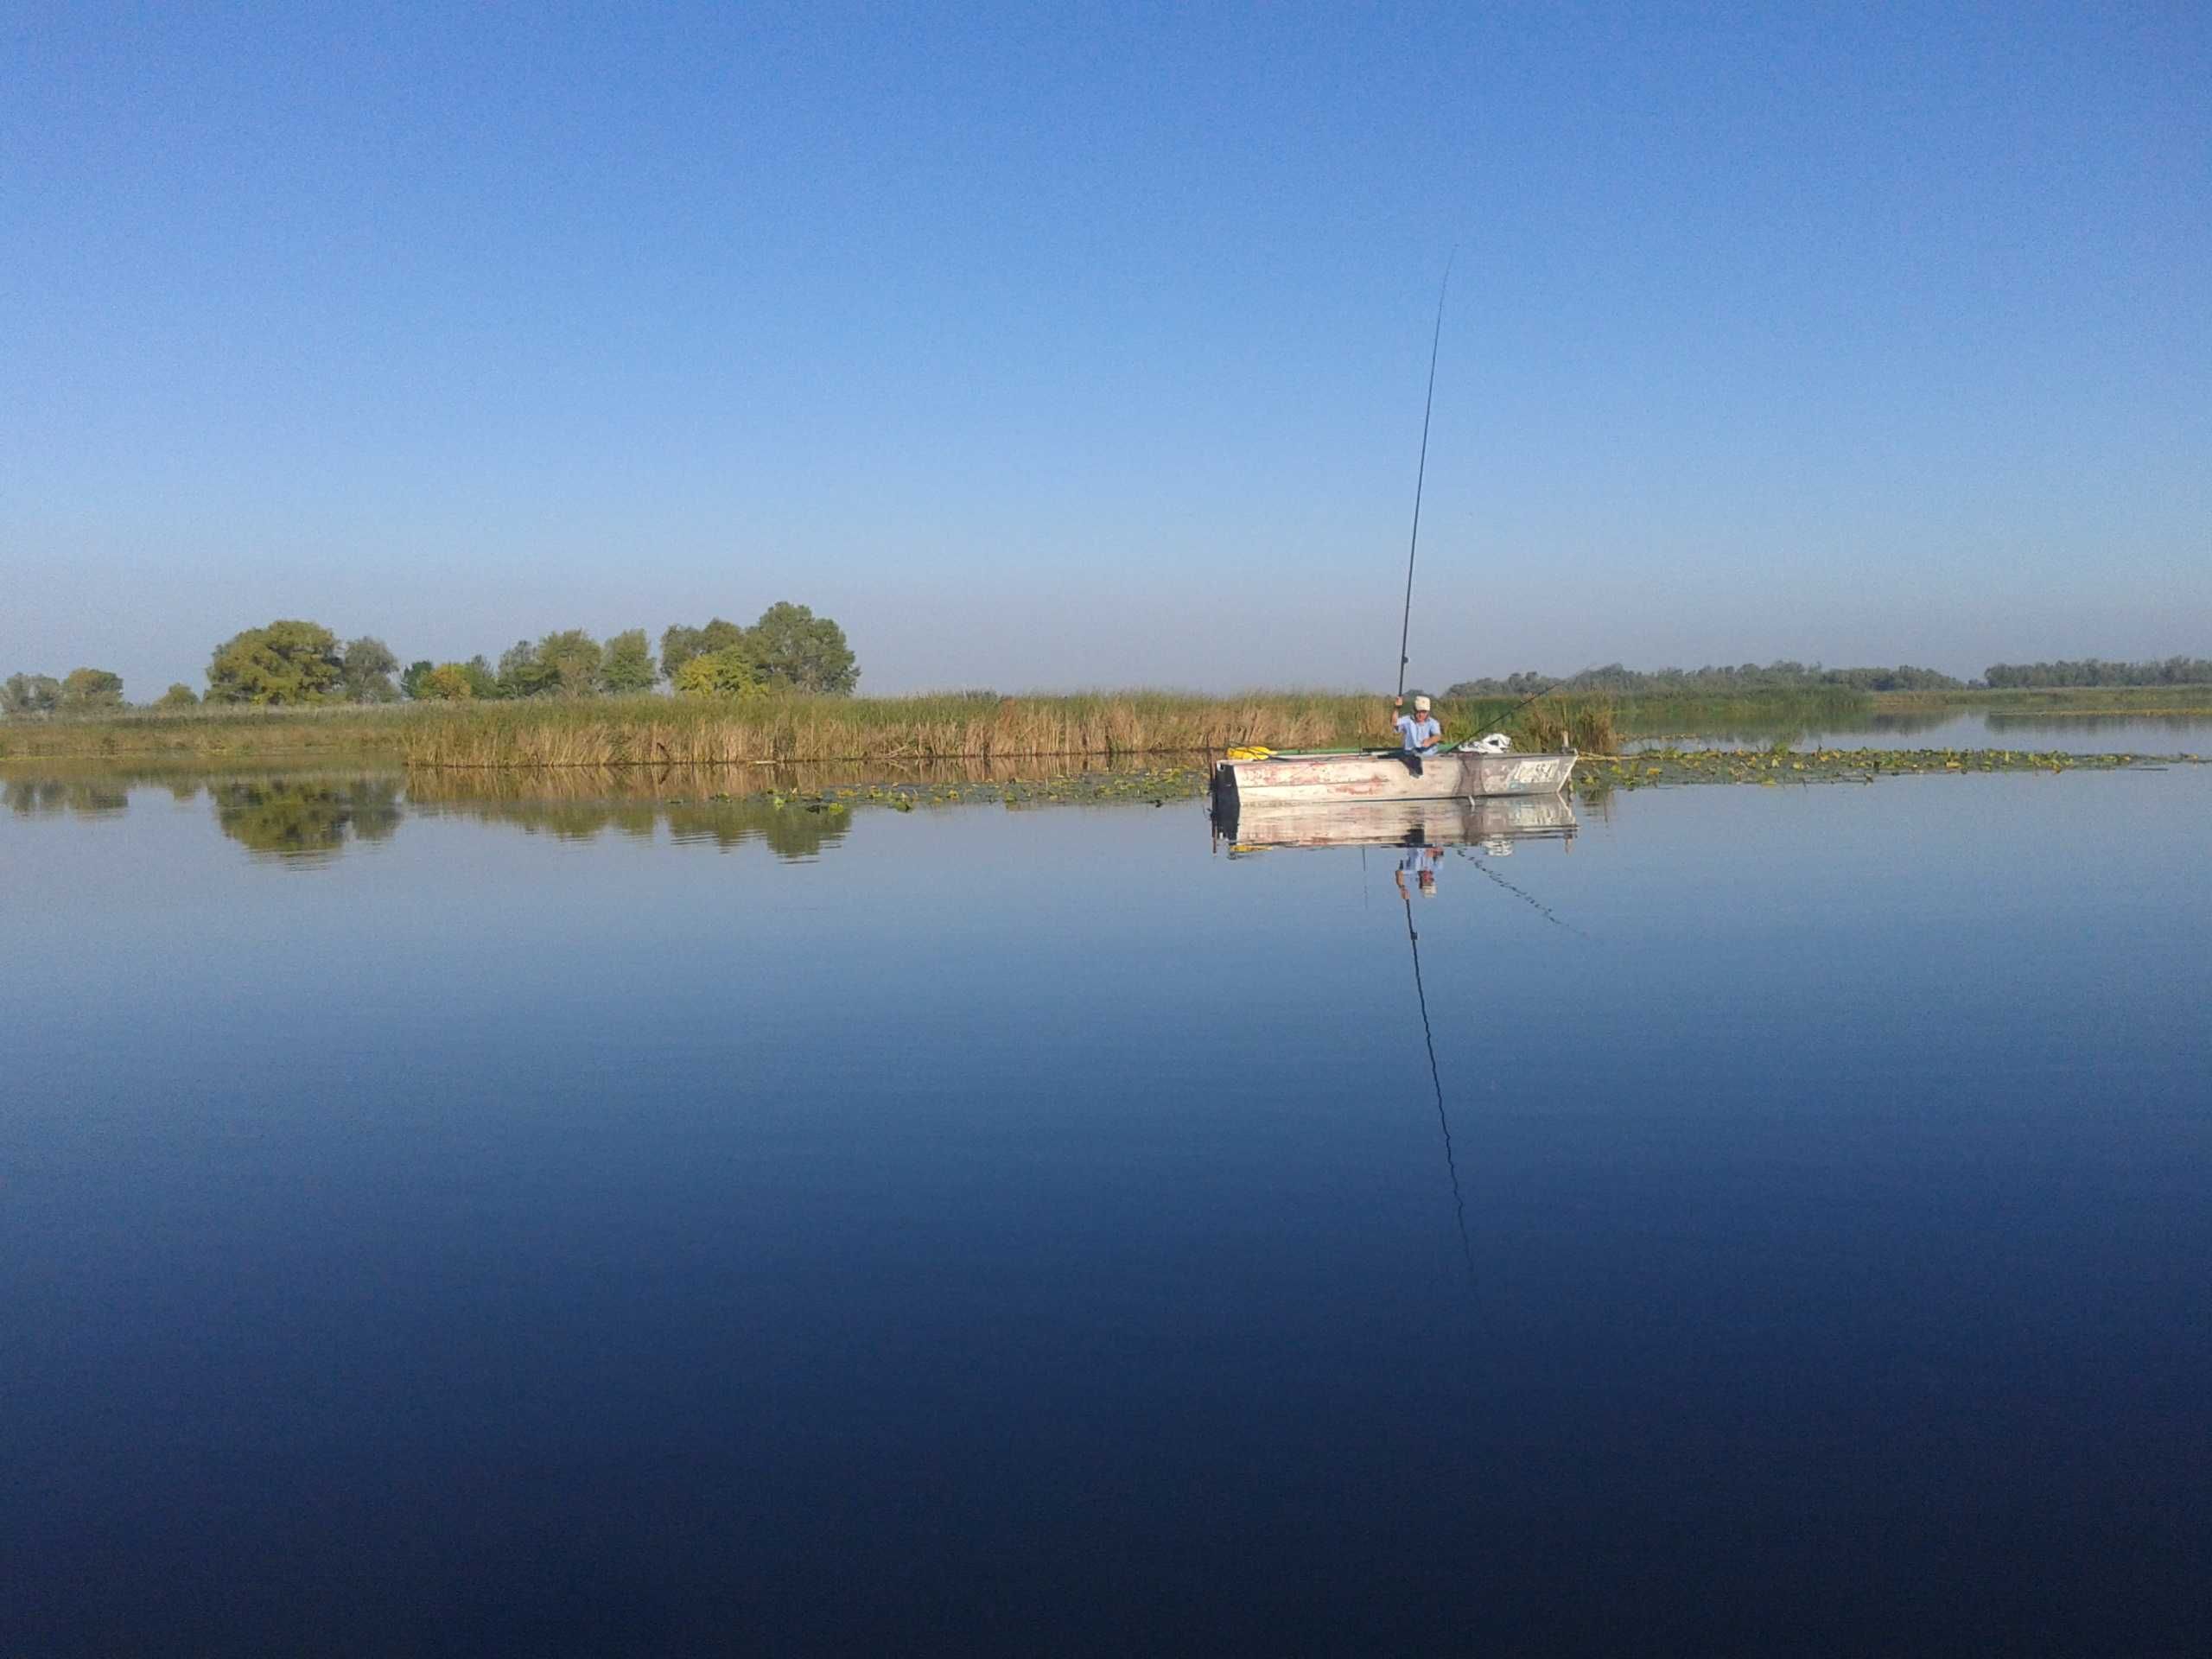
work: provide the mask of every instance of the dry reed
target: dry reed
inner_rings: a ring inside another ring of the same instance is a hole
[[[1387,708],[1376,698],[1322,694],[1271,694],[1219,698],[1139,693],[1020,698],[920,697],[907,699],[787,698],[751,705],[652,697],[580,703],[481,705],[408,729],[400,747],[405,762],[416,767],[715,767],[849,761],[906,762],[1116,757],[1213,751],[1254,742],[1285,748],[1381,741],[1388,735]]]

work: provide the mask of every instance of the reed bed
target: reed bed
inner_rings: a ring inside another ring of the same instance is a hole
[[[1350,747],[1392,743],[1389,701],[1382,696],[1331,692],[1255,692],[1227,696],[1137,691],[1021,697],[960,694],[893,698],[784,697],[741,703],[664,696],[271,709],[243,708],[130,711],[99,719],[0,721],[0,761],[75,759],[241,765],[309,758],[331,762],[384,758],[418,769],[749,767],[864,762],[873,766],[1071,762],[1212,753],[1253,743],[1285,750]],[[1585,753],[1613,753],[1623,735],[1655,728],[1639,701],[1592,694],[1546,698],[1523,708],[1503,698],[1439,699],[1435,707],[1449,741],[1503,727],[1522,748],[1554,748],[1568,740]]]
[[[413,767],[730,767],[864,760],[898,762],[1115,757],[1212,751],[1256,742],[1281,748],[1381,741],[1388,735],[1387,707],[1379,698],[1331,694],[1274,694],[1212,698],[1163,692],[1020,698],[927,697],[880,699],[794,697],[747,705],[651,697],[573,703],[486,704],[408,729],[401,743],[402,758]]]
[[[1616,706],[1609,697],[1557,702],[1547,700],[1531,705],[1507,721],[1507,728],[1520,747],[1536,752],[1557,752],[1570,747],[1586,753],[1613,754],[1622,741]]]

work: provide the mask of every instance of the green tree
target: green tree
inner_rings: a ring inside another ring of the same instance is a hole
[[[216,650],[208,670],[207,702],[223,703],[286,704],[330,702],[343,692],[343,664],[337,640],[329,629],[304,620],[278,620],[263,627],[243,631]]]
[[[779,601],[767,608],[748,633],[748,642],[769,685],[806,692],[849,695],[855,690],[859,677],[855,657],[840,626],[827,617],[817,618],[807,606]]]
[[[671,681],[678,694],[731,699],[752,699],[766,694],[765,677],[749,644],[742,641],[683,660]]]
[[[746,631],[735,624],[717,616],[700,629],[673,624],[662,635],[661,667],[672,683],[678,671],[691,658],[741,643]]]
[[[156,707],[167,708],[186,708],[196,706],[200,701],[198,695],[188,685],[182,683],[173,683],[157,701]]]
[[[659,670],[652,652],[645,632],[640,627],[619,633],[607,640],[599,674],[603,689],[616,695],[649,691],[658,677]]]
[[[467,665],[456,663],[448,663],[428,669],[417,680],[415,696],[422,700],[472,700],[478,695],[477,685]]]
[[[500,695],[498,681],[494,671],[483,655],[479,653],[460,665],[468,679],[474,696],[479,699],[494,698]]]
[[[70,712],[87,712],[99,709],[119,708],[123,704],[122,677],[110,671],[89,667],[80,667],[71,671],[63,680],[60,701],[61,709]]]
[[[398,696],[391,677],[400,666],[395,655],[379,639],[365,636],[347,643],[341,655],[341,673],[345,696],[350,701],[359,702],[390,702]]]
[[[537,646],[537,660],[547,677],[547,689],[566,697],[590,696],[599,690],[603,652],[600,644],[585,630],[573,629],[548,633]]]
[[[10,676],[0,689],[0,713],[29,715],[52,714],[60,706],[61,683],[49,676],[18,673]]]
[[[420,659],[409,664],[400,676],[398,684],[401,695],[410,701],[421,696],[420,687],[424,677],[432,671],[434,664],[429,659]]]
[[[497,696],[506,698],[524,698],[541,695],[552,688],[552,674],[540,661],[537,647],[528,639],[521,639],[502,654],[497,671],[496,682]]]

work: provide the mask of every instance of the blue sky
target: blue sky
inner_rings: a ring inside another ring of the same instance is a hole
[[[404,658],[461,657],[561,626],[650,628],[800,600],[846,625],[867,688],[1390,683],[1430,329],[1444,260],[1460,248],[1442,336],[1413,640],[1414,680],[1607,662],[1912,661],[1969,672],[1993,660],[2212,650],[2212,7],[999,7],[16,8],[0,28],[0,670],[113,666],[141,698],[200,672],[217,640],[279,614],[384,637]]]

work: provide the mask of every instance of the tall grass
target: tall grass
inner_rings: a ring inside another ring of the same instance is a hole
[[[1329,692],[1255,692],[1226,696],[1139,690],[1007,698],[971,692],[895,698],[782,697],[750,704],[661,696],[270,709],[240,708],[130,711],[99,719],[0,721],[0,760],[74,758],[235,764],[301,758],[334,760],[385,759],[418,768],[718,766],[834,763],[1030,762],[1199,753],[1254,743],[1286,750],[1378,746],[1394,741],[1387,697]],[[1547,698],[1523,709],[1503,698],[1439,699],[1435,709],[1450,741],[1503,726],[1522,748],[1615,753],[1624,734],[1685,732],[1732,713],[1746,722],[1788,717],[1835,698],[1787,692],[1768,699],[1643,699],[1592,695]],[[1849,711],[1863,709],[1863,695],[1840,693]]]
[[[1536,752],[1557,752],[1570,747],[1586,753],[1611,754],[1617,752],[1620,741],[1615,703],[1610,696],[1556,701],[1546,700],[1533,704],[1506,722],[1519,747]]]
[[[888,699],[790,697],[753,705],[649,697],[575,702],[477,705],[406,730],[399,747],[408,765],[423,767],[585,766],[731,766],[851,760],[918,761],[1123,756],[1216,750],[1256,742],[1283,749],[1381,741],[1389,733],[1386,704],[1377,698],[1323,693],[1255,694],[1219,699],[1156,691],[992,700],[963,696]]]
[[[179,709],[149,708],[88,715],[0,719],[0,760],[121,757],[224,761],[264,757],[397,755],[401,735],[410,726],[438,720],[443,709],[430,705],[288,705],[284,706],[205,705]]]

